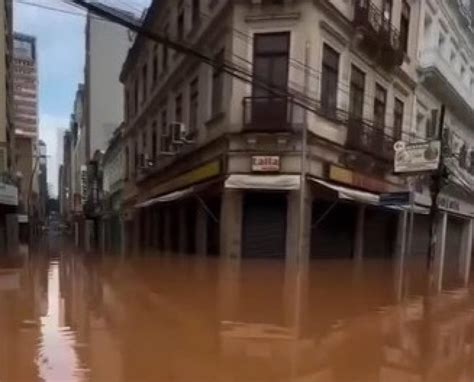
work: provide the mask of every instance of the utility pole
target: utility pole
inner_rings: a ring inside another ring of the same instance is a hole
[[[438,126],[437,137],[440,141],[440,157],[438,170],[431,175],[430,189],[431,199],[431,203],[429,219],[430,223],[429,240],[427,263],[428,269],[431,269],[435,255],[438,229],[438,214],[439,210],[438,205],[438,198],[443,186],[445,176],[444,153],[445,149],[444,134],[445,105],[443,104],[441,107],[439,123]]]

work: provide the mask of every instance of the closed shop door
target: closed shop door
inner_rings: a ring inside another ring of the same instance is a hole
[[[446,236],[446,241],[445,256],[443,278],[445,286],[456,286],[456,283],[460,280],[459,276],[460,258],[462,246],[462,233],[465,220],[460,218],[449,216],[448,220]]]
[[[395,250],[395,246],[397,231],[397,213],[385,209],[368,207],[366,210],[364,228],[364,249],[363,256],[370,258],[389,258],[393,256]]]
[[[357,206],[351,204],[337,203],[318,200],[313,203],[312,216],[311,239],[311,258],[351,258],[353,255],[353,250],[354,236],[356,224]]]
[[[243,211],[242,234],[242,256],[263,258],[276,257],[285,258],[287,202],[286,194],[256,193],[249,193],[244,196]]]

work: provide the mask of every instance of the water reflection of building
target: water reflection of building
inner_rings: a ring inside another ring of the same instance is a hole
[[[38,371],[38,345],[41,336],[40,319],[44,315],[47,304],[47,263],[41,258],[23,262],[20,258],[5,258],[0,264],[0,380],[11,381],[28,381],[37,379]]]

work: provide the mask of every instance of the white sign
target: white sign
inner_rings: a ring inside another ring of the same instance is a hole
[[[257,172],[276,172],[280,171],[280,156],[252,156],[252,165],[251,170]]]
[[[394,160],[394,169],[395,173],[407,173],[414,172],[433,171],[439,168],[441,145],[440,141],[433,141],[429,142],[412,144],[401,144],[397,141],[394,146],[395,151]]]
[[[0,204],[8,205],[13,206],[17,206],[18,204],[18,190],[16,186],[0,182]]]

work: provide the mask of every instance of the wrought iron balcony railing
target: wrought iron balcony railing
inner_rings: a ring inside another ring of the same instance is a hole
[[[360,151],[386,161],[392,161],[394,153],[393,150],[394,138],[386,134],[383,126],[375,126],[360,119],[350,117],[347,124],[348,128],[347,134],[346,147],[352,150]]]
[[[361,35],[361,46],[366,52],[374,57],[382,65],[386,67],[400,66],[403,63],[404,55],[400,38],[400,32],[391,24],[391,20],[386,18],[381,10],[374,5],[370,0],[356,0],[355,4],[353,24]]]

